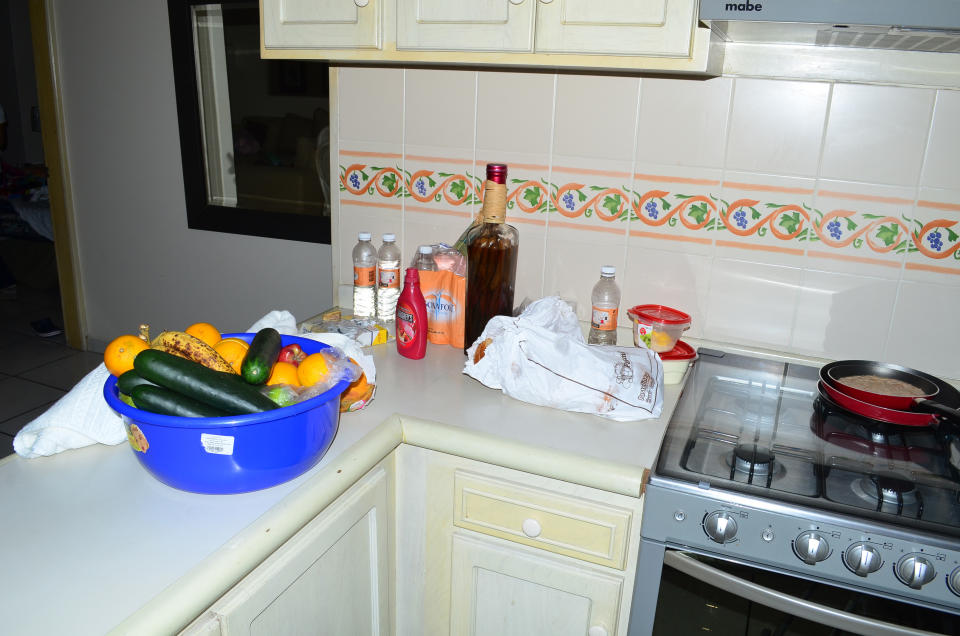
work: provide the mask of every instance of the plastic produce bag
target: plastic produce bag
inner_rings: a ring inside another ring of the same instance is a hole
[[[662,411],[663,369],[660,357],[648,349],[635,347],[591,346],[585,343],[577,318],[567,303],[556,296],[533,301],[519,317],[497,316],[490,320],[481,335],[468,351],[464,372],[489,387],[499,389],[507,395],[529,403],[570,411],[594,414],[619,421],[639,420],[658,417]]]

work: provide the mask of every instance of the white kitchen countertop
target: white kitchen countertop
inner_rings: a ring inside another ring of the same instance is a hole
[[[342,414],[336,439],[319,464],[297,479],[263,491],[237,495],[200,495],[178,491],[160,483],[142,469],[127,444],[114,447],[98,445],[31,460],[13,456],[0,461],[0,569],[0,611],[4,616],[4,632],[20,634],[103,634],[116,627],[119,634],[171,633],[186,624],[400,443],[407,443],[638,497],[647,471],[652,466],[681,385],[665,386],[663,415],[657,420],[621,422],[526,404],[503,395],[462,374],[464,354],[453,347],[429,345],[425,360],[413,361],[397,356],[393,342],[372,348],[377,367],[377,397],[363,411]]]

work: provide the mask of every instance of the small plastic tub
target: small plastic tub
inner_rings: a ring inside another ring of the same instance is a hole
[[[691,319],[689,315],[681,311],[661,305],[650,304],[635,306],[628,310],[628,314],[633,324],[634,346],[645,346],[653,351],[658,353],[671,351],[675,347],[683,332],[691,326]]]
[[[151,413],[130,406],[119,399],[115,377],[110,376],[104,386],[103,394],[108,404],[121,415],[133,451],[142,466],[158,480],[176,489],[202,494],[227,494],[248,492],[268,488],[293,479],[313,467],[330,447],[338,428],[340,395],[349,387],[350,379],[343,379],[322,394],[295,404],[261,413],[211,418],[190,418]],[[308,354],[328,349],[328,345],[317,341],[284,334],[281,338],[284,346],[295,342]],[[227,333],[223,337],[235,337],[250,342],[255,333]]]
[[[664,371],[664,385],[677,384],[681,382],[689,366],[697,357],[696,351],[688,344],[679,339],[676,345],[672,350],[660,354]]]

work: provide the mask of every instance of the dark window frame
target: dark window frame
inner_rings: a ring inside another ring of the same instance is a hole
[[[245,207],[229,207],[210,204],[206,185],[199,100],[196,76],[191,10],[193,6],[207,4],[236,4],[250,0],[167,0],[168,8],[174,77],[181,149],[188,228],[237,234],[324,244],[331,244],[331,218],[288,212],[277,212]]]

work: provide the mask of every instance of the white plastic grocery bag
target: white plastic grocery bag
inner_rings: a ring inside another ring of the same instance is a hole
[[[565,302],[556,296],[533,301],[519,317],[498,316],[490,320],[481,335],[468,350],[464,372],[489,387],[499,389],[507,395],[526,402],[571,411],[595,414],[619,421],[639,420],[658,417],[662,411],[663,367],[658,355],[643,347],[590,346],[586,344],[575,314]]]

